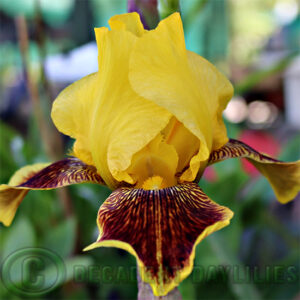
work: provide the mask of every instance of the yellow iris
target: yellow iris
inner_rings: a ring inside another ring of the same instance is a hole
[[[96,241],[85,250],[101,247],[118,247],[126,250],[137,258],[142,279],[150,284],[155,295],[165,295],[182,281],[192,271],[196,245],[208,235],[228,225],[233,213],[227,208],[217,204],[204,194],[197,184],[205,167],[228,158],[245,157],[268,179],[279,201],[285,203],[293,199],[300,190],[300,162],[283,163],[260,153],[239,141],[228,139],[222,117],[222,112],[233,93],[232,85],[213,65],[193,52],[186,50],[180,14],[176,13],[160,22],[155,30],[145,31],[137,13],[114,16],[109,22],[111,29],[95,28],[97,44],[99,49],[99,71],[76,82],[65,89],[54,102],[51,116],[56,126],[61,132],[74,138],[73,156],[51,164],[39,164],[22,168],[12,178],[8,184],[0,185],[0,221],[10,226],[18,207],[29,190],[40,189],[51,189],[78,183],[90,182],[108,185],[113,191],[100,208],[97,220],[100,235]]]
[[[99,52],[99,71],[80,80],[63,91],[54,102],[52,113],[52,119],[60,131],[75,138],[74,154],[85,162],[94,165],[106,183],[113,189],[122,181],[141,187],[144,181],[153,176],[163,177],[163,186],[172,186],[179,182],[194,180],[199,170],[200,165],[204,167],[211,151],[224,145],[228,140],[221,116],[222,111],[232,96],[233,89],[229,81],[207,61],[196,54],[186,50],[180,16],[177,12],[161,22],[155,30],[149,31],[144,30],[138,15],[134,13],[112,17],[109,22],[111,29],[97,27],[95,31]]]

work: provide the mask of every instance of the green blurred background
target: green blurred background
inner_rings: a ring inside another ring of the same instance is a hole
[[[157,20],[180,8],[184,25],[187,48],[203,56],[213,63],[230,78],[235,87],[235,95],[224,114],[230,137],[240,139],[258,150],[287,161],[297,160],[300,156],[300,55],[300,3],[296,0],[187,0],[179,1],[170,0],[158,1],[159,12],[155,13],[154,1],[98,0],[0,0],[0,183],[6,183],[14,172],[22,166],[38,162],[54,161],[63,157],[72,146],[73,141],[57,132],[51,123],[50,114],[51,104],[55,97],[65,86],[82,77],[97,70],[97,51],[94,39],[93,27],[106,26],[108,19],[113,15],[127,12],[128,5],[140,11],[149,27],[155,26]],[[267,181],[245,162],[233,159],[208,168],[200,182],[200,186],[217,203],[228,206],[235,214],[231,225],[207,238],[197,248],[194,272],[178,287],[184,299],[299,299],[299,263],[300,259],[299,238],[300,201],[295,201],[283,206],[278,203]],[[42,299],[135,299],[137,294],[134,257],[121,250],[105,247],[83,254],[82,249],[94,241],[99,233],[96,224],[97,210],[110,192],[106,187],[85,184],[58,191],[30,192],[20,207],[11,228],[0,227],[0,250],[2,266],[9,256],[26,247],[39,247],[53,251],[62,258],[66,269],[65,275],[47,292],[36,296]],[[0,299],[21,299],[35,296],[24,292],[16,292],[3,280],[0,284]],[[12,282],[19,286],[25,283],[19,275],[12,272]],[[45,277],[53,278],[53,269],[45,265],[43,271]],[[6,275],[2,268],[2,281]]]

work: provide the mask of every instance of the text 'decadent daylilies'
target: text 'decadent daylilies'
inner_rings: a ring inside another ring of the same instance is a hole
[[[109,22],[111,29],[95,28],[97,44],[99,51],[99,71],[84,78],[67,87],[55,100],[52,111],[52,118],[56,126],[61,132],[74,138],[73,156],[52,164],[39,164],[25,167],[16,172],[8,184],[0,186],[0,221],[9,226],[20,203],[28,191],[34,189],[51,189],[78,183],[91,182],[107,185],[114,191],[100,208],[97,220],[100,233],[96,242],[85,249],[89,250],[98,247],[118,247],[126,250],[136,257],[142,279],[150,284],[155,295],[165,295],[182,281],[192,270],[196,246],[203,238],[228,224],[233,215],[230,209],[216,204],[196,185],[206,166],[228,158],[245,157],[268,179],[279,201],[285,203],[295,198],[300,189],[300,162],[284,163],[261,154],[241,142],[228,139],[221,114],[234,92],[231,84],[213,65],[195,53],[186,50],[180,14],[175,13],[159,23],[155,30],[145,31],[137,13],[131,13],[112,17]]]

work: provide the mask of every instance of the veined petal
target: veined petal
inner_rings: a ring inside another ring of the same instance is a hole
[[[176,171],[181,174],[189,164],[193,156],[197,154],[199,150],[200,143],[198,138],[194,135],[180,122],[174,117],[172,117],[168,125],[162,132],[166,142],[171,145],[175,148],[178,155],[178,163]]]
[[[131,12],[133,13],[127,13],[119,15],[114,16],[109,20],[109,24],[112,30],[120,30],[124,29],[129,31],[137,36],[141,36],[145,31],[142,23],[139,14],[135,12]]]
[[[134,90],[140,95],[154,102],[170,111],[200,142],[200,146],[197,153],[191,162],[190,169],[185,172],[180,179],[183,181],[193,181],[195,178],[200,166],[200,162],[207,160],[212,148],[227,142],[226,131],[221,119],[221,112],[232,95],[232,88],[229,82],[214,68],[206,61],[186,50],[182,25],[179,13],[175,13],[160,22],[157,28],[143,34],[137,41],[134,47],[130,60],[129,79]],[[215,133],[216,138],[212,139]]]
[[[205,59],[197,54],[191,51],[187,51],[188,56],[189,64],[194,74],[199,85],[206,95],[205,99],[207,103],[207,106],[210,112],[213,117],[213,144],[212,149],[214,150],[219,148],[226,144],[228,140],[226,128],[222,116],[222,112],[226,107],[233,95],[233,86],[225,76],[217,70],[218,69]]]
[[[132,156],[148,144],[167,124],[172,116],[170,112],[148,100],[144,99],[135,93],[129,84],[128,75],[129,58],[136,40],[143,30],[138,14],[133,13],[114,17],[110,20],[111,32],[106,28],[96,28],[95,32],[99,53],[99,72],[88,76],[76,82],[64,90],[55,101],[52,110],[52,117],[55,124],[60,131],[76,139],[73,149],[74,155],[88,164],[94,165],[103,179],[110,188],[116,188],[121,180],[133,185],[134,179],[125,171],[130,165]]]
[[[164,139],[162,134],[158,134],[155,138],[140,151],[133,155],[131,163],[129,169],[126,170],[132,177],[136,182],[135,187],[142,187],[144,182],[148,179],[154,176],[158,176],[164,179],[163,180],[161,188],[174,185],[177,183],[175,179],[176,169],[178,162],[178,155],[176,151],[174,146],[167,144]]]
[[[51,113],[51,117],[55,125],[59,131],[76,139],[73,150],[75,156],[88,164],[93,164],[93,162],[90,147],[90,125],[91,114],[93,110],[93,104],[99,83],[98,73],[93,73],[77,81],[66,88],[58,95],[53,104]]]
[[[228,225],[233,214],[228,208],[220,206],[209,199],[195,183],[187,183],[159,190],[150,190],[123,188],[115,190],[100,208],[97,221],[100,233],[97,241],[84,250],[89,250],[99,247],[116,247],[126,250],[137,258],[142,280],[151,284],[155,296],[164,296],[192,272],[196,245],[209,234]]]
[[[101,176],[108,185],[113,188],[117,186],[116,181],[120,182],[124,181],[133,185],[134,180],[126,171],[131,164],[132,156],[147,145],[150,141],[154,139],[167,124],[171,117],[171,113],[151,101],[143,98],[134,91],[129,83],[128,77],[129,59],[133,48],[138,38],[130,32],[124,29],[113,30],[109,31],[102,28],[95,29],[97,42],[99,50],[99,75],[101,79],[98,88],[97,100],[93,108],[93,112],[91,120],[91,150],[94,162]]]
[[[226,145],[219,149],[212,152],[209,161],[209,165],[230,158],[243,157],[248,159],[267,179],[272,187],[277,198],[283,204],[288,202],[294,199],[300,190],[300,160],[295,162],[282,162],[268,156],[260,153],[242,142],[232,139],[226,144]]]
[[[36,164],[23,167],[13,175],[8,184],[4,184],[0,185],[0,221],[4,223],[4,225],[9,226],[13,219],[17,209],[21,202],[28,192],[30,190],[44,190],[57,188],[79,183],[90,182],[101,184],[105,184],[101,178],[97,173],[95,167],[87,165],[78,159],[72,157],[56,162],[52,164],[48,163],[44,164]]]

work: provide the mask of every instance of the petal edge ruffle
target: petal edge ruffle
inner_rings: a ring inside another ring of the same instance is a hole
[[[48,163],[44,164],[42,163],[23,167],[13,175],[8,184],[4,184],[0,185],[0,220],[4,225],[9,226],[14,218],[17,209],[23,199],[30,190],[47,190],[85,182],[91,182],[101,184],[105,184],[101,178],[97,173],[95,167],[87,165],[74,156],[51,164]]]
[[[220,206],[208,198],[195,183],[187,183],[159,190],[149,190],[126,188],[120,188],[113,192],[100,208],[97,221],[100,233],[97,241],[83,250],[89,250],[99,247],[116,247],[126,250],[137,258],[142,280],[150,284],[156,296],[164,296],[192,272],[196,245],[209,234],[228,225],[233,214],[228,208]]]
[[[230,139],[226,145],[219,149],[212,152],[209,160],[209,164],[216,163],[231,158],[243,157],[247,159],[266,177],[273,189],[278,201],[284,204],[294,199],[300,191],[300,160],[293,162],[282,162],[266,155],[260,153],[244,143],[238,140]]]

